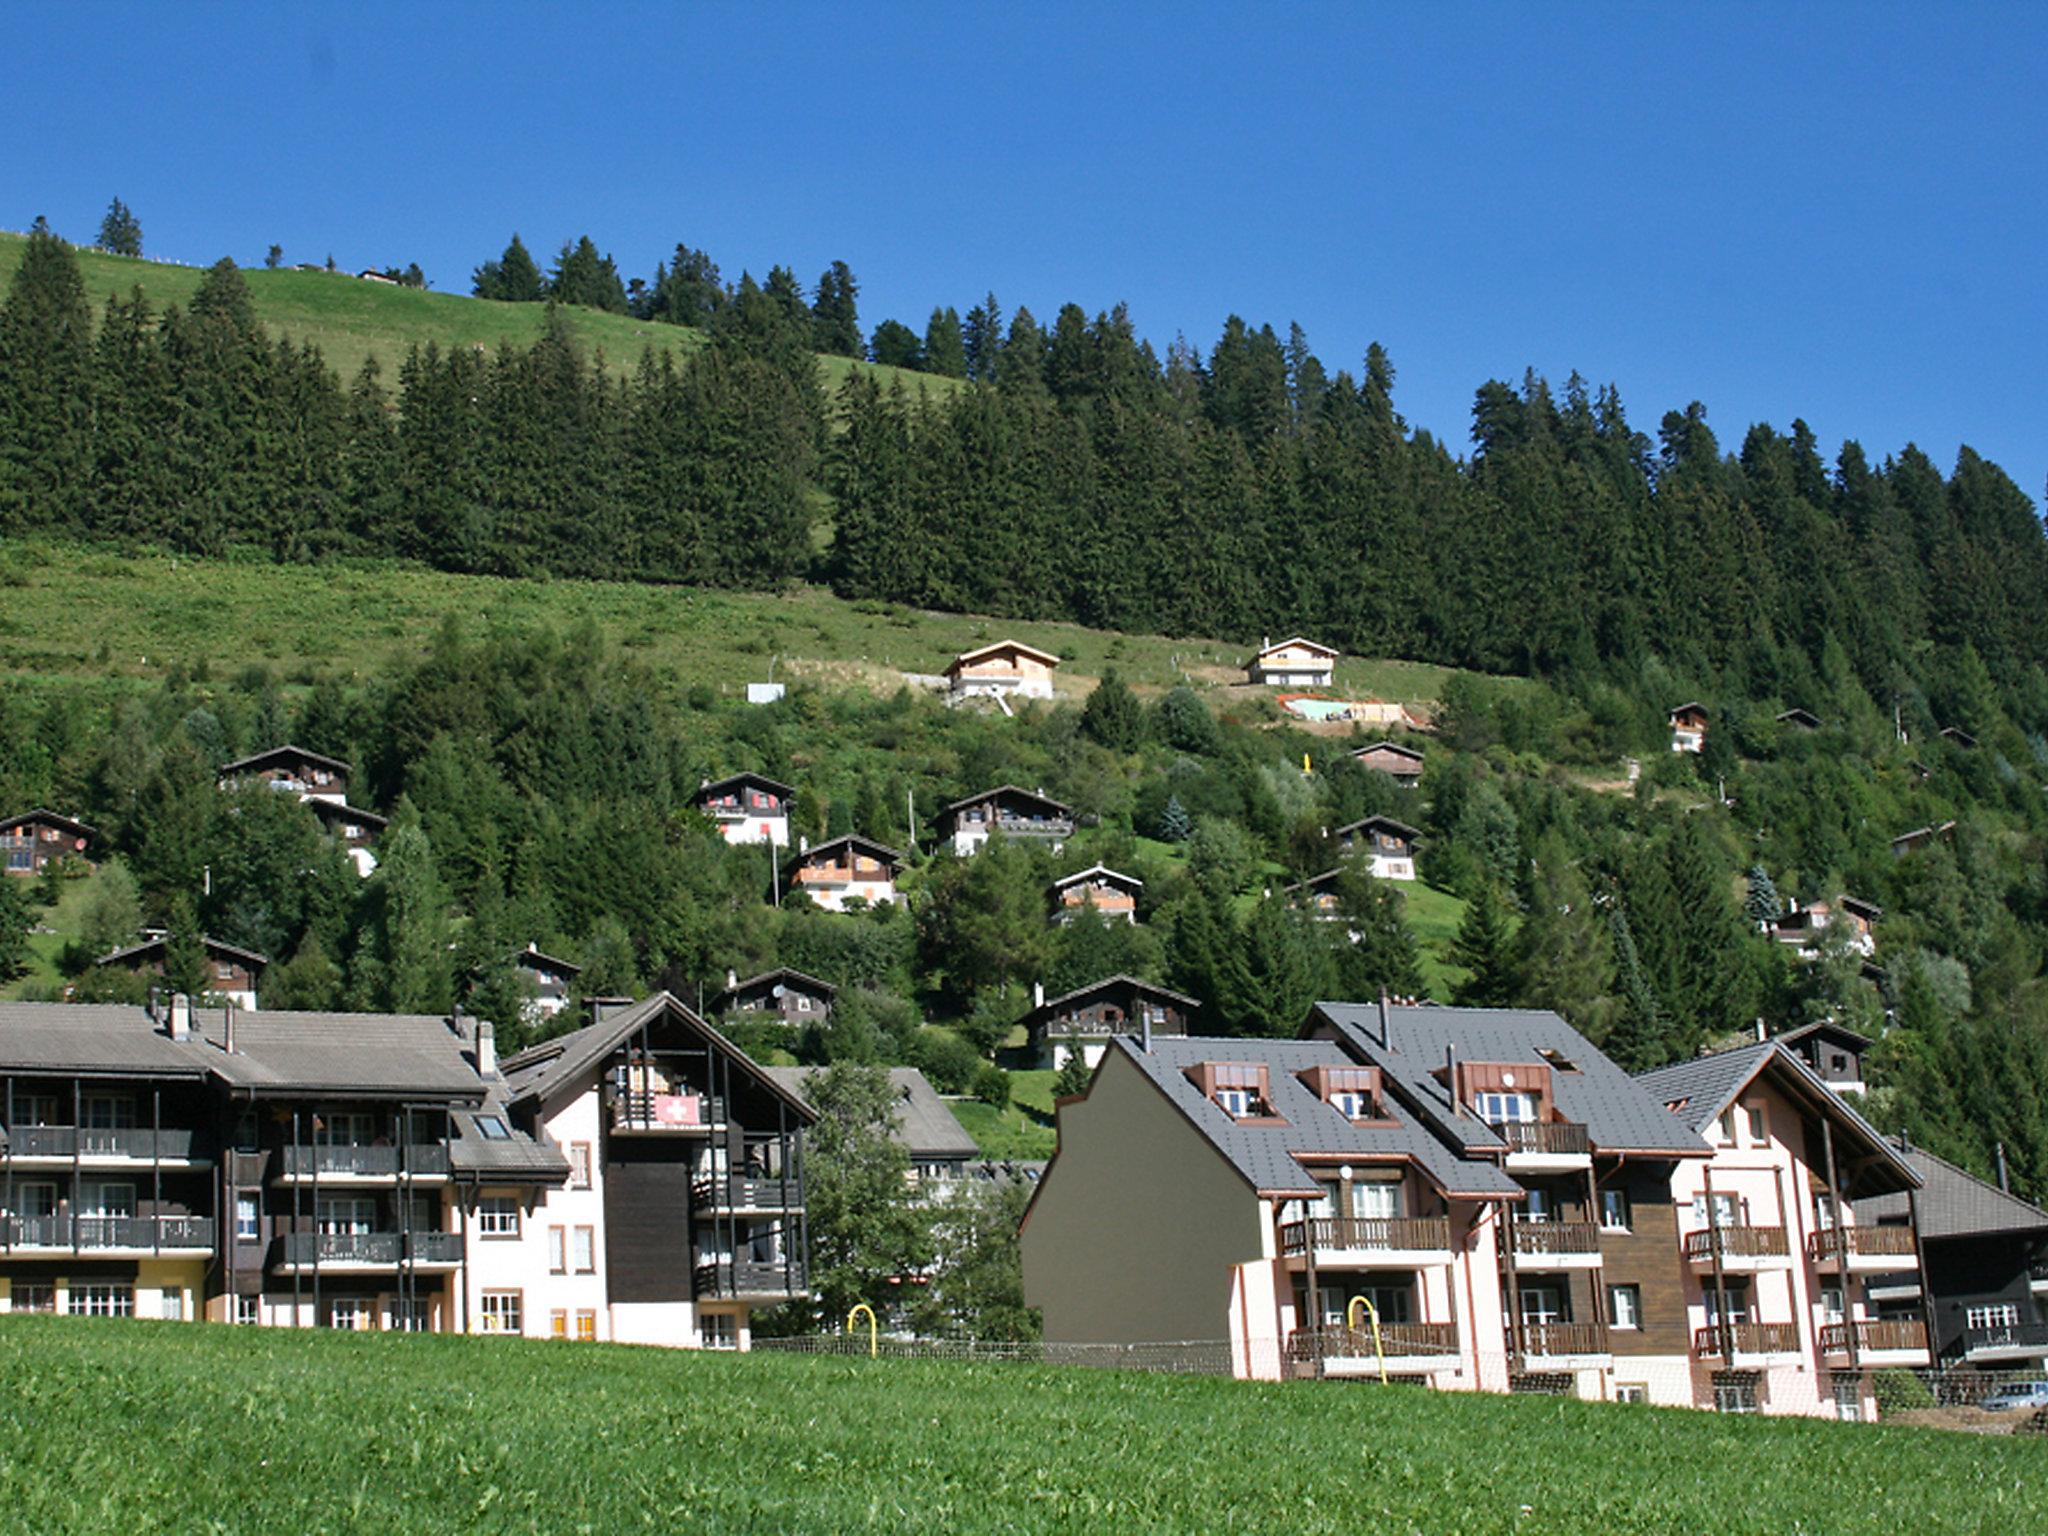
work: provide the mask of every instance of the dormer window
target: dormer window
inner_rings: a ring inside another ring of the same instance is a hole
[[[1308,1069],[1296,1075],[1306,1088],[1344,1118],[1355,1121],[1377,1120],[1382,1118],[1380,1073],[1377,1067],[1324,1065]]]
[[[1258,1119],[1277,1119],[1271,1100],[1267,1066],[1257,1063],[1204,1063],[1187,1069],[1187,1075],[1200,1091],[1225,1113],[1235,1120]]]
[[[1240,1087],[1218,1087],[1214,1093],[1214,1101],[1234,1118],[1246,1118],[1252,1114],[1256,1099],[1253,1090]]]
[[[1372,1105],[1370,1097],[1361,1091],[1339,1089],[1331,1092],[1328,1102],[1341,1114],[1350,1119],[1364,1119],[1370,1116]]]
[[[1518,1091],[1487,1090],[1477,1093],[1474,1098],[1474,1108],[1481,1119],[1490,1125],[1535,1123],[1537,1116],[1537,1105],[1534,1095]]]

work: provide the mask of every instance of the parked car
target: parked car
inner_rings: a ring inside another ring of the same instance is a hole
[[[1997,1389],[1977,1405],[1982,1409],[1995,1412],[2019,1409],[2048,1407],[2048,1380],[2033,1380],[2006,1384]]]

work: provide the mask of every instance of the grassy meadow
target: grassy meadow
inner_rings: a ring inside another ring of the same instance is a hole
[[[14,1426],[0,1452],[6,1527],[24,1532],[403,1533],[688,1531],[755,1532],[1379,1531],[1477,1536],[1758,1536],[2037,1531],[2048,1502],[2048,1446],[1929,1430],[1748,1418],[1532,1398],[1465,1396],[1351,1383],[1268,1385],[1063,1368],[684,1352],[500,1340],[291,1332],[91,1319],[0,1318],[0,1363]]]
[[[397,368],[413,345],[437,344],[442,350],[530,344],[542,334],[545,306],[480,300],[457,292],[406,289],[358,279],[347,272],[265,270],[254,257],[243,265],[258,319],[272,334],[314,343],[344,380],[352,379],[368,357],[377,357],[388,387],[395,387]],[[140,288],[154,308],[188,302],[204,275],[204,266],[125,258],[80,248],[77,257],[88,300],[97,315],[108,297]],[[699,332],[571,306],[562,311],[571,332],[592,357],[601,352],[611,368],[629,371],[650,347],[686,355],[703,344]],[[834,357],[820,357],[823,382],[833,390],[854,370],[947,394],[957,387],[951,380]],[[0,290],[12,278],[26,244],[25,235],[0,232]],[[443,286],[458,290],[467,286],[466,273],[438,274]],[[549,263],[552,254],[536,251],[536,259]]]

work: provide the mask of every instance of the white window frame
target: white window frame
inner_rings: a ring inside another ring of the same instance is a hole
[[[1607,1288],[1610,1327],[1618,1331],[1640,1331],[1642,1324],[1641,1286],[1634,1284],[1611,1284]]]
[[[252,1242],[261,1239],[261,1205],[257,1196],[250,1194],[237,1194],[234,1198],[234,1239],[239,1242]]]
[[[523,1291],[516,1289],[487,1289],[480,1292],[477,1314],[478,1331],[482,1333],[516,1335],[523,1331]]]
[[[72,1282],[68,1288],[66,1311],[71,1316],[106,1316],[133,1317],[135,1313],[134,1285],[128,1282]]]
[[[571,1229],[571,1256],[574,1272],[580,1275],[595,1274],[597,1269],[595,1235],[595,1227],[588,1225],[578,1225]]]
[[[315,1207],[315,1230],[322,1235],[349,1236],[372,1235],[377,1229],[376,1201],[373,1197],[357,1195],[322,1195],[318,1197]]]
[[[1973,1331],[1991,1331],[2018,1327],[2021,1321],[2019,1306],[2013,1302],[1998,1302],[1971,1306],[1966,1309],[1966,1329]]]
[[[252,1294],[238,1293],[231,1298],[231,1323],[250,1327],[261,1323],[260,1297]]]
[[[1483,1090],[1474,1095],[1474,1106],[1481,1120],[1491,1126],[1536,1123],[1538,1110],[1536,1095],[1520,1090]]]
[[[1646,1383],[1617,1383],[1614,1389],[1614,1402],[1625,1404],[1647,1404],[1649,1400],[1648,1387]]]
[[[559,1275],[567,1273],[566,1228],[560,1225],[550,1225],[547,1230],[548,1242],[548,1267],[551,1274]]]
[[[480,1237],[496,1240],[516,1240],[521,1236],[522,1213],[517,1196],[501,1195],[484,1195],[479,1197],[476,1214],[477,1230]]]
[[[740,1344],[738,1316],[728,1313],[702,1313],[699,1318],[699,1338],[701,1347],[708,1350],[737,1350]]]
[[[1600,1191],[1599,1225],[1603,1230],[1624,1232],[1632,1230],[1632,1204],[1626,1191],[1621,1189],[1608,1189]]]
[[[598,1338],[597,1311],[590,1308],[576,1309],[573,1336],[578,1342],[596,1342]]]
[[[570,1142],[568,1149],[568,1159],[570,1167],[569,1187],[574,1190],[587,1190],[592,1188],[592,1148],[589,1142]]]

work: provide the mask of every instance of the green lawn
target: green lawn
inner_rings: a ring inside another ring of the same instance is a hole
[[[545,306],[480,300],[462,295],[466,274],[435,274],[448,292],[403,289],[338,273],[263,270],[258,260],[243,263],[259,321],[274,334],[316,343],[330,365],[348,381],[371,354],[379,359],[387,386],[395,388],[397,369],[411,346],[434,342],[442,349],[531,344],[543,331]],[[153,307],[188,302],[205,274],[202,266],[122,258],[80,249],[76,256],[88,299],[97,317],[109,296],[140,287]],[[703,344],[700,332],[580,308],[563,310],[569,328],[591,356],[601,351],[614,369],[630,370],[650,346],[687,354]],[[855,369],[945,394],[958,387],[953,381],[834,357],[820,358],[826,388],[834,389]],[[10,281],[27,242],[24,235],[0,233],[0,288]],[[192,252],[193,260],[209,263],[221,253],[203,257]]]
[[[1465,913],[1466,901],[1419,881],[1401,885],[1407,922],[1417,938],[1424,975],[1432,998],[1447,1000],[1454,985],[1466,977],[1467,971],[1450,963],[1447,957]]]
[[[684,1353],[607,1346],[280,1331],[139,1322],[0,1318],[0,1363],[12,1428],[0,1450],[6,1529],[25,1532],[380,1533],[698,1531],[726,1533],[1259,1531],[1544,1536],[1785,1536],[1789,1533],[2036,1532],[2048,1502],[2048,1447],[1920,1429],[1716,1417],[1692,1412],[1329,1383],[1271,1385],[1066,1368]]]
[[[90,875],[64,881],[56,908],[44,908],[38,900],[33,901],[33,922],[50,932],[31,931],[29,939],[29,969],[12,981],[0,985],[0,998],[18,998],[33,990],[45,991],[64,980],[57,964],[60,953],[80,932],[93,881]],[[27,888],[32,892],[40,890],[40,882],[29,882]]]

